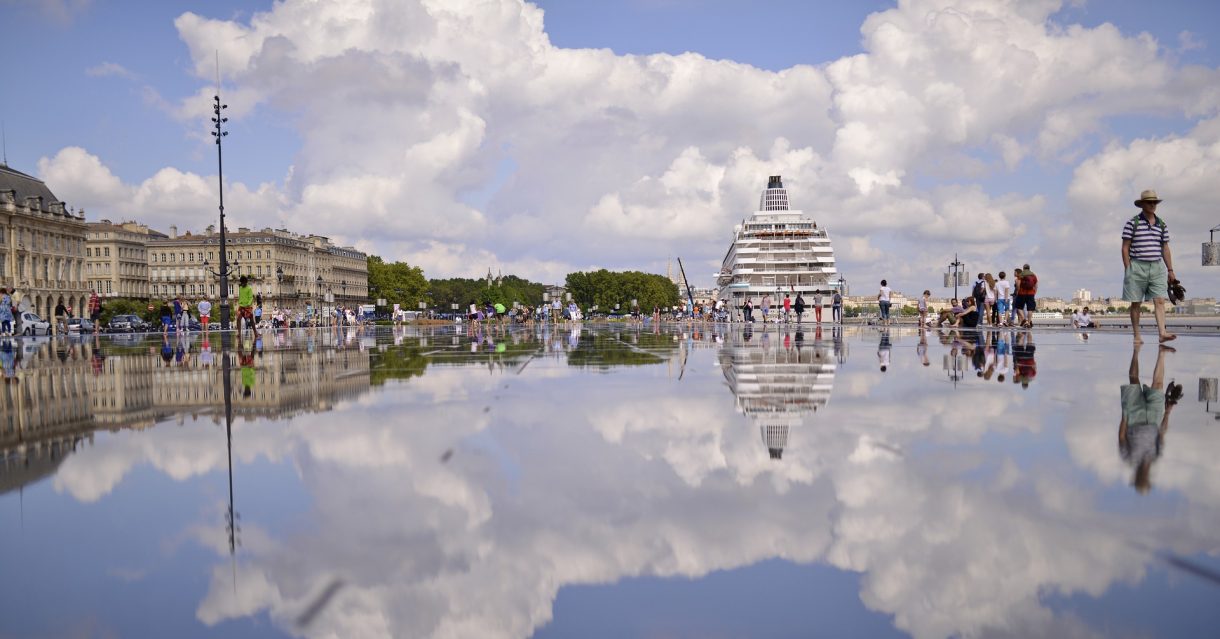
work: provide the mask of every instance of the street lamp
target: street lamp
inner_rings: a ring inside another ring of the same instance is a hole
[[[228,331],[230,327],[231,310],[229,301],[228,284],[228,278],[229,272],[226,247],[226,230],[223,200],[223,181],[222,138],[228,135],[227,131],[222,131],[222,126],[228,119],[222,116],[222,112],[227,109],[227,105],[222,104],[218,93],[214,98],[212,122],[216,131],[211,132],[216,141],[218,162],[218,180],[220,235],[219,240],[220,262],[219,276],[220,282],[220,318],[222,331]]]
[[[958,299],[958,286],[965,286],[965,274],[966,276],[965,264],[960,261],[956,253],[954,260],[948,265],[949,271],[945,274],[944,281],[944,285],[946,288],[950,286],[950,280],[952,280],[952,285],[954,289],[954,299]]]
[[[320,327],[322,324],[322,316],[321,311],[322,307],[321,303],[323,278],[319,275],[315,279],[316,289],[315,318]]]

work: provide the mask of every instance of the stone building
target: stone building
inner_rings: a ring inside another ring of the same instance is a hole
[[[165,234],[156,231],[135,222],[123,222],[117,225],[108,220],[87,224],[86,255],[86,275],[89,291],[95,291],[102,297],[146,298],[150,297],[147,246],[150,240],[165,238]]]
[[[53,309],[60,302],[73,308],[75,314],[85,307],[88,295],[84,271],[86,226],[83,211],[72,211],[50,191],[42,181],[0,163],[0,286],[17,289],[20,299],[29,301],[31,310],[46,318],[51,317]]]
[[[257,232],[244,227],[226,233],[227,256],[233,273],[229,293],[236,298],[238,276],[248,276],[256,294],[261,294],[268,305],[299,309],[310,303],[330,300],[342,304],[364,303],[368,297],[367,256],[353,248],[335,246],[324,236],[295,234],[284,229],[265,228]],[[202,234],[185,233],[180,236],[172,226],[167,237],[150,240],[148,246],[150,293],[154,298],[171,298],[176,295],[190,300],[215,299],[219,294],[219,280],[215,273],[219,267],[219,233],[211,226]]]

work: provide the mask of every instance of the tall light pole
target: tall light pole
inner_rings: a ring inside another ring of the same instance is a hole
[[[229,300],[228,279],[229,272],[226,245],[226,228],[223,201],[223,181],[222,138],[228,135],[227,131],[222,131],[222,126],[228,119],[222,116],[222,112],[228,108],[221,102],[218,94],[214,98],[214,115],[212,119],[215,129],[212,133],[217,147],[218,161],[218,179],[220,234],[219,242],[220,262],[219,270],[220,284],[220,319],[222,332],[230,330],[231,309]]]
[[[958,299],[958,287],[961,282],[961,275],[964,271],[964,263],[960,262],[955,252],[955,260],[948,265],[949,269],[946,279],[952,278],[954,293],[954,299]],[[945,287],[950,286],[946,280]]]

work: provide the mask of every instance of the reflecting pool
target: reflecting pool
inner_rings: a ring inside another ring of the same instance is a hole
[[[206,335],[0,340],[0,568],[0,637],[809,637],[1020,637],[1209,636],[1220,623],[1220,401],[1220,338],[1185,335],[1169,350],[1150,343],[1134,350],[1129,335],[1059,331],[918,332],[913,329],[588,325],[526,328],[414,327],[335,332],[285,331],[230,344]]]

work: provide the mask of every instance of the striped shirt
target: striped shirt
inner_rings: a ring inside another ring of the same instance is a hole
[[[1134,217],[1125,225],[1122,235],[1123,241],[1130,240],[1129,256],[1134,259],[1145,261],[1160,261],[1163,257],[1162,246],[1170,241],[1167,226],[1159,216],[1155,218],[1155,223],[1149,224],[1142,214]]]

